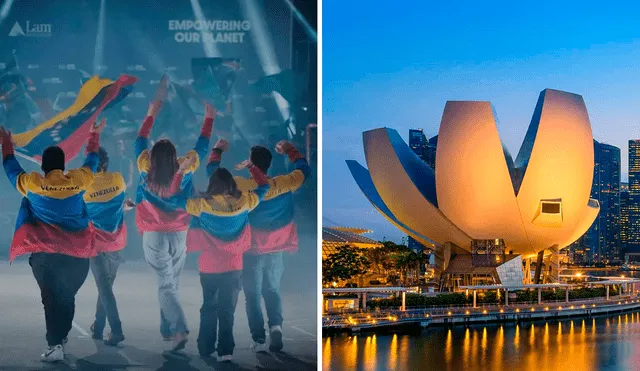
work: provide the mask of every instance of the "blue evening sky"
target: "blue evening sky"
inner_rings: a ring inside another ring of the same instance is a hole
[[[489,100],[497,111],[499,134],[513,156],[517,154],[529,123],[540,91],[548,87],[583,95],[589,113],[595,139],[621,148],[623,179],[627,178],[628,139],[640,137],[640,22],[640,8],[631,1],[627,4],[598,2],[591,5],[586,2],[559,5],[554,2],[507,2],[496,4],[486,2],[323,0],[323,217],[340,225],[373,229],[373,237],[399,241],[404,235],[376,212],[361,193],[344,163],[344,159],[355,159],[365,165],[361,133],[366,130],[385,126],[397,129],[407,141],[409,128],[423,128],[428,137],[436,135],[446,100]]]

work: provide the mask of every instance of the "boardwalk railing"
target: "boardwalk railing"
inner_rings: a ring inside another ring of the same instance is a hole
[[[640,305],[640,298],[636,296],[624,295],[625,296],[610,297],[610,301],[602,298],[582,300],[546,302],[540,304],[536,303],[520,303],[507,306],[501,305],[487,305],[474,308],[468,305],[439,307],[418,307],[408,308],[404,311],[393,308],[363,312],[323,315],[323,328],[343,328],[372,327],[422,321],[445,317],[465,315],[470,316],[504,313],[514,313],[541,312],[545,311],[558,312],[563,310],[586,309],[598,307],[614,307],[619,305],[623,306],[636,303]]]

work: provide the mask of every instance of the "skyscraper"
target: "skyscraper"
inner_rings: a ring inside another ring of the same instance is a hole
[[[437,143],[437,135],[428,140],[422,129],[409,129],[409,145],[416,155],[426,163],[430,167],[435,170],[435,163]],[[408,247],[413,250],[418,251],[424,250],[424,246],[412,237],[408,235]]]
[[[629,175],[628,212],[628,224],[627,247],[625,254],[640,255],[640,140],[629,140]]]
[[[621,252],[627,252],[627,247],[629,228],[629,190],[628,183],[621,183],[620,192],[620,246]]]
[[[409,146],[421,159],[424,151],[424,148],[428,143],[427,139],[422,129],[409,129]]]
[[[597,199],[600,204],[600,212],[589,229],[578,242],[570,246],[574,251],[574,257],[580,257],[583,261],[598,262],[609,262],[620,259],[620,188],[620,149],[611,145],[600,143],[594,140],[594,170],[591,194],[591,198]]]
[[[409,145],[412,150],[428,165],[435,170],[435,164],[437,141],[437,135],[428,140],[424,133],[422,129],[409,129]]]

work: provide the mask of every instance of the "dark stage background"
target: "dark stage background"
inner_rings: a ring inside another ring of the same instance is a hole
[[[27,93],[40,107],[41,114],[45,119],[72,104],[81,85],[83,76],[96,74],[113,79],[124,73],[139,77],[132,93],[120,104],[107,112],[109,131],[103,141],[118,171],[127,172],[128,164],[133,160],[133,139],[163,73],[167,73],[174,83],[188,85],[192,83],[192,58],[208,57],[200,32],[195,29],[175,29],[197,19],[192,3],[199,4],[204,19],[211,25],[216,21],[228,21],[241,26],[239,30],[214,30],[212,36],[222,41],[213,44],[213,56],[241,60],[230,95],[232,119],[216,120],[216,125],[233,144],[233,154],[225,166],[230,167],[247,155],[250,145],[259,144],[273,146],[279,139],[291,139],[303,151],[309,146],[314,176],[297,195],[301,233],[315,240],[317,183],[315,168],[315,127],[308,130],[308,125],[316,122],[316,72],[317,60],[316,43],[311,41],[284,0],[202,0],[198,1],[152,0],[103,1],[104,9],[101,13],[101,0],[16,0],[6,18],[0,22],[0,71],[15,57],[19,73],[32,81],[32,89]],[[5,176],[0,176],[0,258],[6,258],[21,196],[9,185]],[[273,94],[262,92],[250,85],[266,76],[290,69],[295,78],[292,84],[296,98],[289,102],[289,114],[282,114]],[[194,144],[201,117],[193,121],[161,113],[154,135],[165,134],[176,140],[181,153]],[[125,258],[134,259],[143,257],[133,222],[134,214],[129,214],[128,221],[130,238],[128,248],[124,252]],[[317,1],[293,2],[315,29]],[[276,155],[274,172],[285,171],[285,161]],[[37,171],[37,165],[21,160],[24,168]],[[26,131],[30,125],[20,128],[11,122],[13,132]],[[308,254],[312,254],[315,263],[315,245],[307,247]],[[134,172],[132,191],[137,184],[138,173]],[[191,108],[197,114],[201,113],[201,107],[197,105]],[[205,175],[198,173],[197,180],[202,184]],[[226,107],[216,107],[220,112]]]

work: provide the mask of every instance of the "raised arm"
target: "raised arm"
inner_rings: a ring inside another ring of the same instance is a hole
[[[209,104],[205,104],[205,116],[204,121],[202,125],[200,135],[196,143],[194,150],[198,155],[200,159],[204,159],[208,150],[210,140],[212,133],[215,114],[215,109]]]
[[[106,119],[103,119],[98,126],[93,125],[90,131],[88,142],[85,150],[86,154],[85,163],[84,161],[83,167],[88,168],[94,173],[98,170],[99,157],[98,154],[100,146],[99,142],[99,138],[101,133],[106,125]]]
[[[290,143],[286,141],[281,141],[276,146],[276,150],[278,153],[287,155],[294,168],[289,174],[280,176],[274,177],[275,184],[274,188],[279,193],[292,192],[298,189],[306,180],[310,175],[311,169],[307,161],[301,153]]]
[[[268,179],[262,170],[255,166],[251,164],[248,167],[248,168],[251,175],[258,185],[256,189],[252,191],[249,195],[249,210],[254,210],[263,199],[270,187]]]
[[[3,167],[8,178],[13,187],[15,187],[21,194],[26,195],[29,181],[29,175],[25,173],[15,156],[13,143],[11,137],[11,133],[5,130],[4,127],[0,127],[0,140],[2,145]]]
[[[94,123],[91,128],[87,145],[85,150],[86,154],[85,162],[81,168],[69,171],[68,176],[74,178],[79,185],[85,187],[91,185],[94,180],[94,173],[96,173],[98,169],[99,157],[98,153],[100,148],[99,141],[99,137],[101,133],[106,125],[106,120],[104,119],[97,125]]]
[[[192,173],[196,171],[199,168],[201,160],[205,157],[208,149],[211,135],[213,128],[213,116],[215,115],[215,111],[213,107],[207,104],[206,106],[206,112],[204,121],[199,138],[194,149],[190,151],[182,158],[178,160],[181,164],[186,161],[191,165],[185,170],[185,174]]]
[[[210,155],[206,170],[207,177],[210,177],[213,173],[219,167],[221,160],[222,154],[227,151],[229,144],[225,139],[220,139],[215,145]]]
[[[150,104],[147,114],[139,131],[138,136],[135,143],[135,150],[136,158],[139,158],[144,151],[148,149],[149,143],[149,136],[151,132],[155,119],[162,105],[162,101],[155,101]]]

